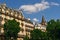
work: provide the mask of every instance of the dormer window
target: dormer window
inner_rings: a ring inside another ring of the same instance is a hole
[[[17,17],[17,12],[15,12],[15,17]]]
[[[9,16],[10,14],[10,9],[6,7],[6,12]]]
[[[14,11],[12,9],[11,15],[13,16]]]
[[[5,11],[6,10],[2,9],[2,12],[5,13]]]
[[[3,6],[2,7],[5,9],[6,5],[5,3],[1,5]]]
[[[6,13],[9,13],[9,10],[6,6]]]
[[[3,6],[4,9],[7,7]]]
[[[13,12],[11,12],[12,17],[13,16]]]

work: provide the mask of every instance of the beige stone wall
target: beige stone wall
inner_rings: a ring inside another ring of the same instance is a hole
[[[23,38],[17,38],[17,40],[23,40]]]
[[[46,31],[46,25],[43,25],[39,24],[39,25],[35,27],[35,29],[39,29],[44,32]]]

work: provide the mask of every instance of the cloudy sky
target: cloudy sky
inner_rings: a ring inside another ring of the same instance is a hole
[[[0,3],[4,3],[5,2],[6,3],[8,7],[13,8],[20,10],[24,11],[23,12],[23,15],[27,18],[31,18],[28,20],[32,19],[30,20],[34,20],[40,22],[41,22],[42,15],[43,16],[44,16],[46,21],[50,21],[48,20],[53,19],[57,20],[55,19],[60,19],[60,0],[0,0]]]

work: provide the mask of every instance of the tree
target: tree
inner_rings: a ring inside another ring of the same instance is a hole
[[[60,20],[59,19],[57,20],[52,20],[54,19],[50,20],[47,24],[47,30],[48,40],[60,40],[60,37],[59,39],[60,35]]]
[[[45,37],[42,36],[44,35],[42,31],[38,29],[33,29],[35,30],[31,31],[31,35],[29,36],[31,36],[31,40],[41,40]]]
[[[57,40],[60,40],[60,20],[58,19],[57,18],[56,25],[56,36]]]
[[[24,40],[29,40],[29,38],[27,34],[23,39]]]
[[[18,35],[19,30],[20,32],[19,22],[18,22],[14,19],[12,20],[7,20],[9,21],[5,22],[4,27],[4,32],[6,39],[7,40],[11,39],[11,37],[15,39],[13,40],[16,40]]]

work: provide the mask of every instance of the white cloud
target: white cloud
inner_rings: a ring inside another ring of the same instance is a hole
[[[60,4],[53,2],[50,3],[44,0],[42,0],[41,3],[36,3],[32,5],[24,5],[20,6],[19,10],[21,10],[22,8],[22,10],[27,12],[30,13],[41,11],[51,7],[52,6],[59,6]]]
[[[45,9],[49,8],[49,3],[47,2],[44,2],[40,3],[36,3],[35,6],[38,10],[39,11],[41,11]]]
[[[30,12],[36,12],[37,10],[35,6],[31,5],[23,5],[19,8],[22,9],[23,11]]]
[[[37,21],[35,22],[40,21],[36,18],[34,18],[33,21]]]
[[[60,4],[53,2],[51,2],[51,5],[59,6]]]

